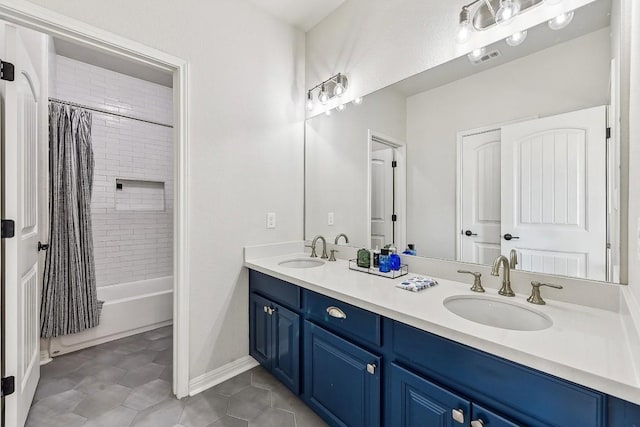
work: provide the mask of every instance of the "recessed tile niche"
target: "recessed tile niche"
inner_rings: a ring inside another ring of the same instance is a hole
[[[117,211],[165,211],[165,183],[160,181],[135,180],[123,179],[116,179],[116,187],[115,206]]]

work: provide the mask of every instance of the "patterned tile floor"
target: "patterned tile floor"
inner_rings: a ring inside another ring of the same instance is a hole
[[[42,367],[41,377],[27,422],[27,427],[126,427],[130,426],[169,427],[318,427],[327,425],[298,398],[261,367],[250,370],[193,397],[177,400],[171,391],[172,367],[172,330],[169,326],[55,358],[52,362]]]

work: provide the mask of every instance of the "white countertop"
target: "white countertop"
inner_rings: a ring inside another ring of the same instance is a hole
[[[457,295],[480,295],[469,290],[469,284],[437,278],[439,285],[417,293],[406,291],[395,287],[402,279],[391,279],[349,270],[347,261],[327,262],[320,267],[306,269],[284,267],[277,264],[284,260],[307,257],[309,254],[292,253],[275,256],[263,257],[246,257],[245,266],[252,269],[418,328],[489,353],[620,398],[640,405],[640,380],[638,374],[640,360],[634,338],[630,336],[626,317],[618,312],[555,301],[545,298],[547,305],[535,306],[526,302],[527,295],[518,294],[507,301],[547,314],[554,322],[549,329],[537,331],[516,331],[487,326],[461,318],[444,307],[443,302],[446,298]],[[502,298],[495,289],[487,288],[485,295]]]

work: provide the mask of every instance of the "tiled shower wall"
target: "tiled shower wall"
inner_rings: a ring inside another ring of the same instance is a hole
[[[92,136],[95,164],[92,204],[92,213],[97,285],[102,286],[172,275],[173,171],[172,128],[94,112],[92,118]],[[56,59],[56,91],[57,98],[107,110],[168,124],[172,122],[172,89],[167,87],[87,64],[58,55]],[[116,180],[122,184],[122,189],[116,189]]]

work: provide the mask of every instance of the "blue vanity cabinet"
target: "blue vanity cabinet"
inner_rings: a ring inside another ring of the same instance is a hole
[[[300,315],[268,299],[254,293],[250,293],[250,354],[295,394],[300,394]]]
[[[303,397],[306,403],[332,426],[349,427],[379,427],[381,423],[381,358],[348,341],[337,336],[310,322],[304,320],[304,392]]]
[[[471,427],[521,427],[523,424],[517,424],[510,421],[502,416],[473,402],[472,406],[471,423]]]
[[[435,384],[393,363],[391,363],[391,421],[393,426],[402,427],[440,426],[445,427],[468,426],[471,413],[471,402],[442,388]]]

